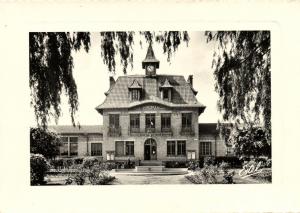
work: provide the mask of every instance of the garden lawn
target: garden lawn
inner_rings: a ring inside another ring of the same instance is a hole
[[[112,185],[134,185],[157,184],[192,184],[185,176],[185,175],[150,175],[152,174],[146,175],[131,175],[119,174],[115,173],[112,175],[116,177],[116,179],[109,184]],[[245,178],[241,178],[238,173],[240,169],[236,169],[235,174],[233,178],[235,184],[258,184],[271,183],[269,182],[260,180],[249,177]],[[57,175],[48,175],[46,178],[49,180],[47,185],[64,185],[65,183],[65,179],[69,176],[65,175],[61,175],[59,174]],[[217,179],[218,183],[221,183],[223,179],[223,175],[219,174],[218,176],[217,174]],[[194,173],[190,172],[186,175],[192,175]]]

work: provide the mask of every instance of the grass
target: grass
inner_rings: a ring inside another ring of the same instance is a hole
[[[114,174],[115,178],[116,179],[109,184],[112,185],[154,185],[163,184],[167,185],[172,184],[194,184],[188,180],[185,176],[186,175],[150,175],[152,174],[146,175],[130,175],[118,174]],[[238,173],[239,171],[237,168],[235,174],[233,178],[235,184],[258,184],[271,183],[266,181],[265,181],[253,178],[252,176],[244,178],[240,177]],[[65,175],[48,175],[47,178],[51,180],[49,182],[48,180],[48,185],[64,185],[65,183],[65,179],[68,177]],[[223,175],[219,174],[218,176],[217,174],[217,183],[221,183],[223,179]],[[193,173],[192,172],[187,175],[192,175]]]

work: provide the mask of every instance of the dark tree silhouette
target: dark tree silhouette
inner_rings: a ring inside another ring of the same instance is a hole
[[[30,128],[30,153],[38,154],[42,154],[45,158],[50,159],[52,159],[59,155],[59,151],[60,141],[58,136],[56,133],[45,130],[41,128]]]
[[[223,115],[223,122],[228,121],[237,125],[242,124],[250,127],[254,125],[259,125],[263,124],[269,142],[271,138],[271,86],[270,31],[223,31],[213,32],[207,31],[205,33],[208,42],[213,41],[217,42],[213,58],[212,66],[214,71],[215,85],[215,89],[219,95],[219,99],[217,104],[219,112]]]
[[[29,56],[30,64],[29,81],[31,92],[31,105],[33,106],[38,126],[46,128],[49,118],[53,116],[57,120],[60,116],[61,110],[60,106],[61,100],[61,93],[64,90],[69,99],[70,114],[73,125],[75,125],[75,121],[74,117],[78,107],[78,97],[76,83],[73,77],[73,62],[72,51],[78,51],[83,47],[86,52],[89,52],[90,42],[90,32],[84,32],[71,33],[67,32],[37,32],[29,34]],[[122,69],[126,74],[129,63],[132,67],[133,61],[133,50],[132,45],[134,42],[135,32],[100,32],[101,39],[100,52],[104,63],[110,72],[115,72],[115,58],[116,54],[120,54]],[[171,31],[155,32],[146,31],[138,33],[145,38],[148,43],[153,42],[161,43],[164,52],[167,56],[169,62],[172,55],[183,41],[188,44],[189,37],[187,32]]]

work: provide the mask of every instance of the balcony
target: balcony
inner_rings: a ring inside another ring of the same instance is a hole
[[[128,134],[132,136],[139,136],[156,135],[165,135],[172,136],[173,134],[173,132],[171,128],[164,128],[160,130],[158,130],[154,128],[147,128],[143,130],[142,130],[139,128],[130,128],[129,126],[128,131],[129,129]]]
[[[195,134],[195,132],[193,128],[191,127],[182,127],[181,131],[180,132],[181,135],[187,135],[194,136]]]
[[[112,137],[116,137],[121,136],[121,130],[120,126],[116,127],[110,127],[109,126],[108,135]]]

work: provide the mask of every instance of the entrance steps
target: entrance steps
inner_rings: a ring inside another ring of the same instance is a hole
[[[139,166],[135,166],[137,167],[135,168],[136,172],[160,172],[164,171],[165,167],[165,166],[162,165],[162,161],[154,160],[143,160],[145,161],[141,161]]]
[[[162,166],[162,161],[156,160],[144,160],[140,162],[140,166]]]

